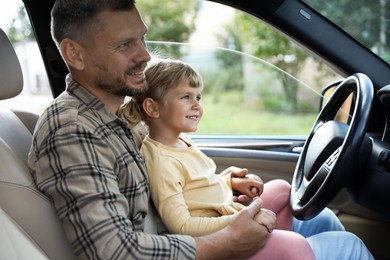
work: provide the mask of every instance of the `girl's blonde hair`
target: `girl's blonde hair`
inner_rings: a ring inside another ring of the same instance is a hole
[[[181,83],[185,82],[189,84],[189,86],[196,88],[198,87],[203,88],[203,81],[200,75],[191,65],[179,60],[154,58],[148,65],[145,70],[145,75],[148,86],[147,90],[142,95],[135,97],[131,97],[131,99],[123,104],[118,112],[123,118],[129,122],[132,127],[143,121],[147,118],[142,108],[142,104],[145,98],[149,97],[158,102],[163,99],[167,90],[175,88]]]

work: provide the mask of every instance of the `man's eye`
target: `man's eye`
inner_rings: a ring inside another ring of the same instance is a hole
[[[123,51],[124,50],[128,49],[129,48],[131,43],[130,42],[126,42],[118,46],[118,49]]]

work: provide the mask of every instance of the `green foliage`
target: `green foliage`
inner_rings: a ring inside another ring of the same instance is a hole
[[[304,98],[307,89],[294,78],[304,69],[307,61],[311,58],[304,50],[299,47],[290,39],[282,35],[263,23],[259,23],[251,16],[237,11],[232,22],[225,26],[225,32],[220,34],[219,41],[222,46],[244,52],[264,60],[277,67],[286,73],[278,73],[272,77],[272,82],[268,80],[267,87],[261,87],[255,92],[247,89],[253,89],[245,75],[241,85],[234,83],[237,89],[245,89],[245,93],[250,91],[251,95],[246,95],[246,99],[260,100],[265,108],[275,111],[299,112],[316,110],[317,104],[311,102]],[[238,81],[247,68],[246,62],[242,59],[236,57],[233,63],[228,56],[224,55],[216,56],[226,67],[230,67],[235,76],[235,81]],[[319,84],[313,88],[320,89],[323,85],[322,78],[333,77],[336,75],[327,67],[315,60],[313,70],[317,72],[311,76],[312,84]],[[265,71],[264,63],[259,62],[253,66],[252,72]],[[232,89],[229,85],[232,81],[227,78],[224,84],[225,90]],[[258,79],[255,84],[259,84],[263,79]],[[247,73],[251,78],[255,77],[252,73]],[[282,88],[276,92],[275,89]],[[272,86],[277,84],[277,88]],[[256,98],[252,95],[258,95]]]
[[[390,48],[388,43],[390,39],[390,4],[388,0],[374,0],[370,1],[368,6],[366,0],[331,0],[327,1],[315,0],[306,0],[307,3],[312,6],[322,14],[327,16],[331,15],[331,20],[342,28],[368,48],[382,57],[385,61],[390,62]],[[348,13],[344,11],[348,9]]]
[[[13,44],[19,42],[27,40],[31,40],[35,39],[35,37],[30,23],[29,18],[23,5],[18,10],[17,15],[11,22],[8,29],[8,36],[10,40]]]
[[[254,23],[254,18],[242,13],[237,13],[234,22],[236,26],[241,33],[241,40],[245,49],[245,51],[253,55],[269,61],[271,63],[291,75],[296,75],[301,68],[307,57],[306,53],[295,45],[292,41],[276,32],[264,24],[260,23]],[[298,93],[298,86],[286,76],[278,77],[282,84],[286,98],[284,104],[284,110],[297,111],[298,105],[297,95]],[[274,105],[274,101],[270,103]]]
[[[149,0],[144,0],[140,1],[137,1],[137,6],[142,16],[144,21],[149,27],[147,38],[156,41],[179,42],[188,42],[188,39],[195,29],[194,20],[197,15],[199,7],[198,5],[198,1],[189,0],[171,1]],[[167,45],[166,47],[162,46],[157,50],[152,49],[152,52],[156,51],[165,56],[179,58],[181,57],[180,48],[176,45]]]
[[[364,44],[370,48],[385,48],[386,43],[381,40],[381,33],[388,39],[390,35],[390,31],[385,29],[389,23],[389,0],[372,0],[367,7],[367,0],[333,0],[325,1],[315,0],[306,0],[307,3],[312,6],[322,14],[327,16],[331,15],[333,22],[346,30]],[[348,9],[348,13],[344,12]]]
[[[254,18],[243,13],[237,13],[234,22],[238,28],[238,31],[242,31],[242,36],[241,41],[244,43],[245,51],[253,55],[269,61],[273,64],[290,74],[295,75],[307,57],[306,53],[299,48],[289,39],[281,35],[269,27],[262,23],[254,23]]]
[[[244,90],[243,67],[243,57],[234,53],[222,50],[218,50],[220,51],[216,51],[216,57],[219,62],[220,60],[220,68],[222,68],[219,73],[225,90]]]

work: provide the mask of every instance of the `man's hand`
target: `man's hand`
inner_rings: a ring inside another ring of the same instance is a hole
[[[203,237],[195,238],[197,250],[196,255],[196,259],[229,259],[236,258],[238,259],[250,257],[254,254],[265,244],[268,233],[267,226],[258,223],[257,220],[266,220],[265,215],[268,213],[263,213],[259,216],[257,216],[261,211],[261,205],[262,201],[259,199],[255,199],[250,205],[239,212],[231,216],[232,220],[228,226],[217,232]],[[267,224],[272,224],[272,221],[268,223]],[[271,218],[267,220],[268,222]]]
[[[262,208],[259,213],[255,216],[255,221],[262,225],[266,227],[269,233],[270,233],[274,230],[276,222],[276,215],[273,211],[263,208]]]

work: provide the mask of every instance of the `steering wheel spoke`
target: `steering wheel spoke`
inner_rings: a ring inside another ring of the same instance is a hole
[[[297,197],[298,197],[300,201],[307,202],[311,199],[320,188],[320,187],[328,176],[331,170],[332,164],[329,167],[326,162],[325,162],[310,180],[306,179],[308,178],[303,178],[303,180],[297,192]]]

